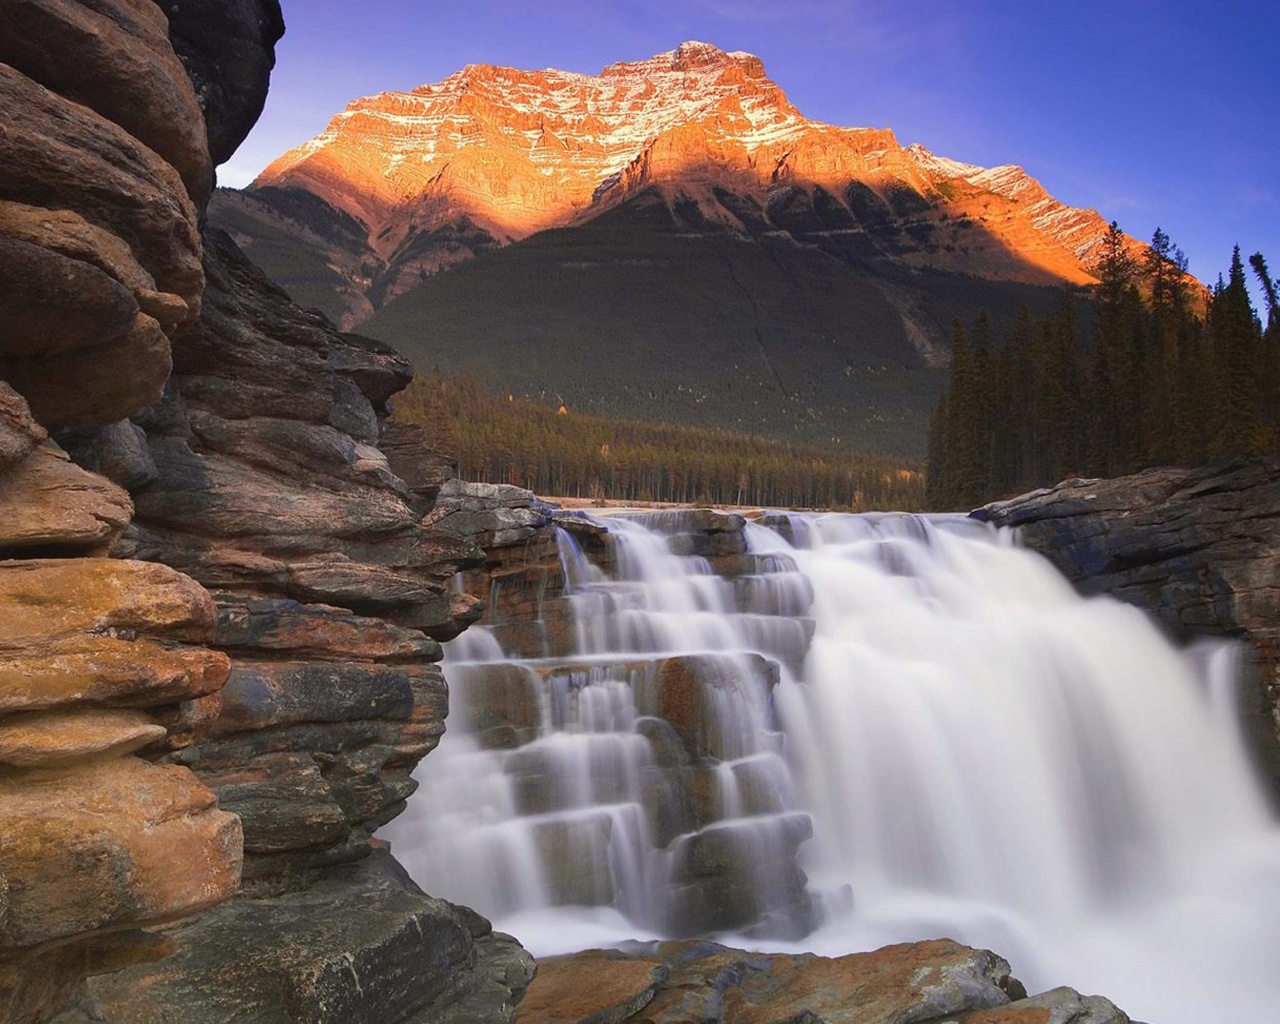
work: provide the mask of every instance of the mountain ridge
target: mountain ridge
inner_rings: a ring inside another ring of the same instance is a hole
[[[863,204],[897,195],[910,206],[913,194],[947,220],[984,222],[1016,259],[988,244],[982,254],[914,251],[900,254],[908,263],[1026,283],[1092,283],[1092,259],[1107,227],[1100,214],[1059,203],[1017,164],[986,168],[938,156],[917,142],[903,147],[890,128],[838,127],[804,117],[753,55],[692,41],[646,60],[610,64],[597,76],[551,69],[529,71],[489,64],[470,64],[444,80],[405,92],[387,91],[352,101],[318,136],[274,160],[249,187],[250,194],[279,189],[306,190],[366,227],[368,252],[394,274],[398,260],[427,275],[493,246],[509,244],[542,230],[583,224],[655,185],[675,199],[691,199],[709,221],[742,232],[744,219],[713,195],[715,186],[751,196],[767,208],[782,188],[823,189],[856,215],[858,202],[840,195],[855,181],[872,191]],[[414,239],[451,227],[456,229],[431,245],[414,247]],[[394,283],[380,290],[391,297],[405,290]]]
[[[1099,213],[1062,204],[1016,164],[985,168],[936,155],[918,142],[904,147],[890,128],[844,128],[805,118],[752,54],[692,41],[645,60],[611,64],[598,75],[471,64],[438,83],[353,100],[319,135],[275,160],[244,193],[218,191],[210,216],[299,301],[402,348],[425,370],[439,364],[471,371],[495,388],[533,395],[547,391],[586,411],[640,417],[653,416],[810,441],[833,441],[914,457],[923,455],[924,422],[949,358],[950,322],[986,310],[997,325],[1011,321],[1019,305],[1046,313],[1062,287],[1087,287],[1107,225]],[[726,398],[734,372],[750,393],[747,401]],[[651,374],[634,356],[637,349],[663,365]],[[1135,257],[1147,247],[1126,239]]]

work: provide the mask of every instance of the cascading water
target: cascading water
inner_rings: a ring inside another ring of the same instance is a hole
[[[1106,599],[1082,600],[1049,564],[988,527],[955,517],[788,515],[745,526],[750,550],[714,575],[707,559],[672,552],[689,549],[679,513],[604,519],[613,555],[609,573],[587,560],[567,532],[560,535],[575,636],[570,657],[506,661],[493,637],[475,629],[450,646],[446,662],[455,708],[445,740],[427,762],[409,811],[387,829],[396,853],[427,891],[474,906],[542,955],[651,935],[734,931],[733,944],[810,950],[828,955],[940,935],[999,950],[1031,988],[1063,984],[1105,993],[1136,1016],[1159,1024],[1270,1019],[1280,995],[1280,837],[1247,762],[1232,700],[1236,658],[1225,644],[1178,652],[1139,612]]]

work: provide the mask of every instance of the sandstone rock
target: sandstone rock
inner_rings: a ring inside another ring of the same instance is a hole
[[[215,165],[227,161],[261,114],[267,91],[269,76],[275,60],[274,46],[285,31],[278,0],[229,0],[216,4],[194,4],[171,0],[160,0],[158,6],[169,16],[169,34],[193,84],[204,116],[209,150]]]
[[[104,556],[123,531],[134,510],[128,496],[111,482],[77,467],[55,443],[46,440],[20,463],[7,470],[0,470],[0,552],[12,557],[35,551]]]
[[[45,642],[80,638],[87,634],[129,636],[139,633],[158,639],[201,643],[210,633],[215,623],[215,611],[209,595],[191,579],[162,565],[111,559],[35,560],[0,562],[0,648],[29,647]]]
[[[511,1022],[515,1005],[534,973],[532,960],[508,937],[492,932],[485,920],[422,894],[383,850],[357,865],[332,870],[308,890],[270,898],[233,901],[174,932],[179,952],[165,961],[98,978],[91,984],[97,1012],[107,1020],[165,1020],[173,1024],[221,1024],[229,1019],[270,1024],[286,1020],[304,1024],[340,1020],[448,1022],[474,1024]]]
[[[0,234],[0,273],[8,284],[0,297],[0,314],[6,327],[0,337],[0,358],[4,365],[23,357],[44,357],[74,349],[103,345],[123,337],[131,328],[139,308],[128,288],[92,265],[27,242]]]
[[[77,705],[144,708],[159,707],[208,695],[224,685],[230,666],[226,654],[202,648],[171,648],[143,638],[124,640],[107,636],[85,635],[49,641],[25,639],[17,647],[0,644],[0,714]]]
[[[619,1024],[645,1008],[668,979],[671,970],[660,957],[612,950],[590,950],[569,956],[545,958],[540,962],[537,975],[519,1011],[518,1020],[525,1024],[570,1024],[587,1021],[603,1024]]]
[[[109,0],[95,8],[67,0],[11,0],[0,17],[0,59],[51,90],[87,106],[123,128],[178,169],[193,200],[200,205],[207,200],[213,179],[202,119],[191,84],[169,42],[166,19],[158,6],[133,0]]]
[[[383,424],[379,447],[384,453],[393,472],[408,485],[416,502],[415,507],[421,514],[433,506],[444,483],[456,476],[456,459],[434,449],[428,441],[425,430],[420,426],[402,421],[393,417]]]
[[[1130,1024],[1130,1018],[1106,998],[1096,996],[1084,996],[1070,988],[1060,987],[1041,994],[1018,1000],[998,1009],[980,1010],[959,1016],[957,1024]]]
[[[172,954],[176,948],[172,941],[142,929],[90,934],[74,940],[36,947],[13,958],[0,958],[0,994],[5,1000],[7,1019],[14,1021],[55,1021],[59,1024],[69,1024],[88,1019],[73,1011],[49,1017],[78,996],[85,976],[118,970],[137,964],[152,962]]]
[[[211,793],[184,768],[154,766],[132,757],[45,777],[0,776],[0,871],[11,881],[4,924],[0,932],[0,950],[7,951],[102,928],[162,921],[198,911],[221,901],[233,892],[239,883],[240,826],[236,817],[219,811]]]
[[[36,84],[12,68],[0,64],[0,113],[9,130],[0,139],[0,163],[6,170],[0,185],[0,199],[36,206],[70,210],[126,241],[138,263],[155,279],[157,290],[176,294],[196,312],[203,284],[195,210],[175,169],[113,122]]]
[[[964,1012],[1007,1006],[1011,994],[1024,995],[1005,962],[990,952],[970,949],[947,940],[935,940],[830,959],[807,954],[792,955],[742,952],[707,942],[671,942],[630,945],[621,951],[592,951],[543,960],[518,1016],[522,1024],[567,1024],[635,1021],[650,1024],[685,1024],[690,1021],[831,1024],[918,1024],[953,1020]]]
[[[227,684],[220,692],[189,706],[190,720],[164,722],[183,742],[173,758],[196,769],[225,807],[241,815],[245,832],[246,877],[261,879],[361,857],[371,833],[400,811],[415,787],[410,777],[415,764],[440,741],[447,709],[447,691],[439,667],[419,663],[395,665],[325,661],[236,661]]]
[[[69,210],[50,209],[7,201],[0,201],[0,234],[96,267],[127,288],[137,299],[144,294],[155,294],[155,279],[137,261],[128,245],[117,235],[93,224],[81,215]],[[181,319],[185,320],[185,303]],[[182,301],[173,295],[171,300]]]
[[[323,661],[335,660],[364,659],[386,662],[415,661],[439,661],[441,654],[439,644],[415,630],[397,627],[382,619],[354,615],[342,609],[323,605],[306,605],[290,600],[246,600],[231,593],[218,595],[219,618],[216,642],[226,650],[286,652],[291,658],[308,657]]]
[[[62,442],[78,464],[105,477],[129,491],[135,491],[157,480],[159,473],[146,441],[145,431],[129,420],[123,420],[86,434],[62,433]]]
[[[164,737],[167,731],[143,712],[124,710],[77,710],[72,711],[44,712],[0,718],[0,764],[21,768],[67,766],[86,763],[91,760],[124,756]]]
[[[125,336],[96,348],[74,350],[46,358],[16,359],[0,362],[0,368],[19,391],[26,397],[37,419],[51,427],[89,428],[111,423],[160,399],[171,368],[169,340],[155,319],[139,312]]]
[[[37,445],[47,437],[47,433],[31,416],[27,401],[4,382],[0,380],[0,474],[26,459]]]

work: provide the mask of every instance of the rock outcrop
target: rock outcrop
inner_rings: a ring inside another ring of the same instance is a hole
[[[898,945],[832,959],[808,954],[751,953],[705,942],[670,942],[632,945],[621,950],[596,950],[543,960],[518,1018],[521,1024],[586,1024],[590,1022],[680,1024],[690,1021],[831,1024],[1045,1024],[1070,1021],[1074,1024],[1128,1024],[1130,1018],[1103,997],[1084,997],[1065,987],[1029,999],[1005,960],[988,951],[971,949],[947,940]]]
[[[396,353],[297,309],[221,235],[198,231],[216,162],[229,155],[259,113],[282,24],[274,0],[221,4],[107,0],[92,5],[14,1],[0,10],[0,367],[0,680],[0,1018],[44,1021],[75,994],[72,1018],[226,1020],[230,1005],[263,1021],[332,1019],[335,1012],[385,1020],[506,1019],[533,971],[529,957],[476,916],[423,895],[369,837],[405,804],[413,767],[439,740],[448,703],[438,646],[479,614],[478,603],[448,586],[456,567],[481,561],[475,544],[422,523],[451,467],[413,428],[385,425],[386,401],[412,374]],[[120,971],[91,989],[77,991],[86,976]],[[228,955],[244,966],[229,978]]]
[[[181,749],[188,737],[168,728],[185,704],[215,694],[228,677],[228,657],[207,647],[217,620],[213,601],[194,580],[163,565],[107,557],[135,512],[126,489],[72,462],[49,428],[112,432],[114,424],[159,398],[170,371],[172,341],[198,316],[204,285],[196,218],[213,182],[211,164],[194,90],[168,42],[166,19],[154,4],[120,0],[91,4],[14,2],[0,8],[0,375],[0,508],[0,881],[0,1014],[12,1022],[45,1019],[90,975],[167,955],[173,944],[143,928],[192,914],[228,898],[240,884],[241,825],[185,767],[153,763],[158,751]]]
[[[1028,545],[1044,554],[1086,594],[1106,593],[1151,612],[1175,637],[1228,636],[1246,640],[1257,655],[1259,696],[1246,707],[1271,782],[1280,787],[1280,761],[1276,737],[1280,727],[1280,456],[1272,455],[1222,466],[1197,469],[1157,469],[1109,480],[1074,480],[976,510],[974,517],[1018,529]]]

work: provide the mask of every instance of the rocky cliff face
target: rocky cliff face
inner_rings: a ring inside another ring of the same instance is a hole
[[[974,515],[994,523],[1018,528],[1028,544],[1044,554],[1086,594],[1107,593],[1151,612],[1181,640],[1203,635],[1238,637],[1248,642],[1257,657],[1258,694],[1246,707],[1273,787],[1280,784],[1280,758],[1276,751],[1276,735],[1280,728],[1280,456],[1272,455],[1219,467],[1196,469],[1156,469],[1111,480],[1073,480],[978,510]]]
[[[0,1016],[11,1021],[46,1020],[87,976],[134,966],[80,995],[70,1018],[224,1020],[232,1010],[260,1020],[328,1020],[337,1009],[369,1019],[506,1018],[533,970],[523,950],[474,915],[424,896],[383,851],[371,857],[370,834],[404,805],[412,769],[440,738],[447,702],[437,646],[477,615],[476,602],[449,591],[448,577],[480,555],[472,544],[422,524],[450,467],[415,431],[385,425],[386,401],[412,374],[396,353],[297,309],[223,237],[198,231],[214,170],[257,118],[282,23],[273,0],[214,5],[118,0],[95,4],[14,2],[0,6],[0,313],[0,575]],[[240,897],[202,919],[189,918],[240,890]],[[161,935],[141,928],[184,919]]]
[[[204,284],[196,216],[212,185],[212,168],[196,95],[168,41],[165,17],[151,2],[30,3],[13,0],[0,9],[0,373],[9,383],[0,385],[0,725],[0,1012],[7,1021],[40,1020],[65,1000],[86,975],[154,959],[172,950],[169,940],[143,929],[226,900],[240,883],[241,826],[187,768],[154,762],[158,748],[181,749],[189,738],[166,726],[184,703],[214,694],[228,678],[228,658],[206,647],[216,625],[215,603],[195,581],[165,566],[107,556],[134,514],[126,490],[73,464],[48,429],[104,430],[159,398],[170,370],[172,341],[198,317]]]
[[[1096,212],[1067,207],[1015,165],[987,169],[938,157],[920,145],[902,146],[889,129],[837,127],[809,120],[791,104],[757,57],[696,41],[646,60],[609,65],[597,76],[472,64],[437,84],[355,100],[316,138],[282,156],[261,174],[250,192],[252,200],[285,216],[301,211],[299,191],[323,201],[346,226],[363,233],[363,253],[347,267],[353,278],[360,264],[369,280],[362,297],[376,306],[439,268],[545,229],[585,223],[653,189],[683,217],[748,235],[763,222],[785,232],[807,217],[827,232],[864,232],[889,220],[912,226],[895,256],[906,264],[1023,281],[1086,283],[1106,224]],[[350,315],[355,320],[368,310],[353,294]]]

